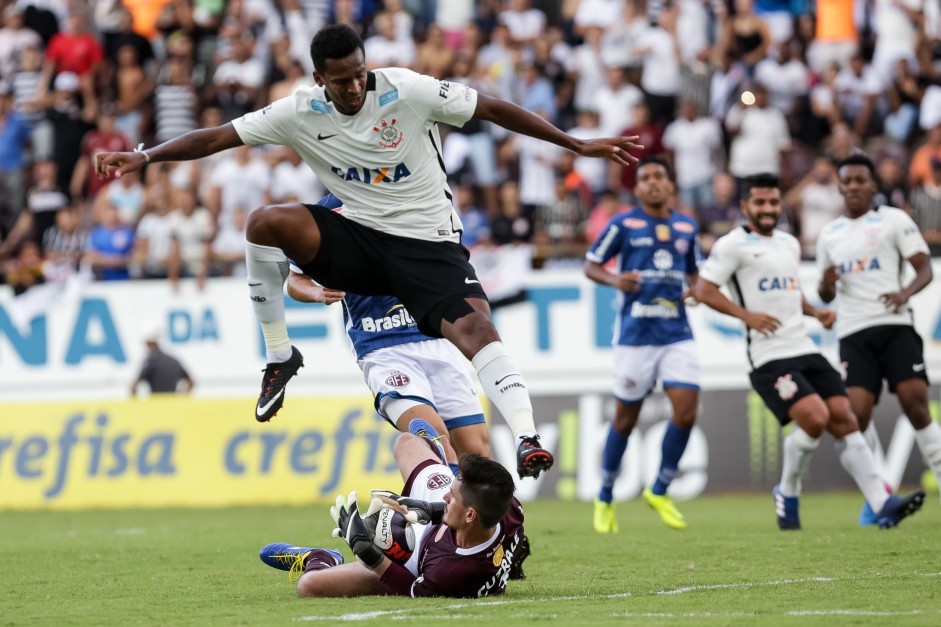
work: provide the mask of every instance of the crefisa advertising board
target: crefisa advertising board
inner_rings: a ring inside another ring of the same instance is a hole
[[[390,449],[397,433],[377,415],[346,338],[338,307],[287,302],[288,332],[305,357],[305,366],[289,386],[286,405],[273,422],[259,425],[253,418],[254,398],[264,364],[263,345],[243,280],[212,280],[202,291],[187,281],[175,292],[165,282],[85,283],[76,278],[35,289],[18,298],[0,291],[0,509],[196,506],[265,503],[327,503],[339,492],[400,485]],[[518,483],[520,499],[592,500],[600,483],[599,457],[612,411],[610,338],[615,315],[614,290],[588,282],[578,270],[546,270],[527,275],[519,285],[495,284],[492,290],[525,289],[523,301],[495,311],[496,325],[527,379],[543,444],[556,453],[557,465],[538,479]],[[704,493],[771,489],[779,475],[782,429],[748,385],[743,329],[737,321],[698,306],[689,309],[703,372],[700,416],[670,493],[682,500]],[[659,463],[661,437],[672,412],[662,393],[654,391],[631,438],[615,498],[633,499],[653,477]],[[885,394],[874,418],[881,436],[886,479],[895,485],[918,483],[923,469],[912,431],[893,396]],[[145,356],[144,332],[161,328],[161,347],[181,360],[197,383],[194,394],[130,398],[128,390]],[[933,381],[941,372],[941,288],[937,281],[914,299],[916,327],[925,340],[926,366]],[[807,488],[824,490],[853,488],[830,446],[823,445],[815,456]],[[483,398],[490,425],[493,456],[515,470],[515,449],[508,428]],[[836,337],[807,321],[823,353],[837,363]],[[815,300],[816,269],[807,264],[800,279],[809,299]],[[941,391],[931,386],[931,410],[937,420]]]

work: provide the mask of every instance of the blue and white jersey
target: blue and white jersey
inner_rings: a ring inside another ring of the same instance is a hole
[[[377,349],[414,342],[434,339],[420,332],[416,322],[395,296],[364,296],[348,292],[342,302],[344,320],[346,331],[358,360]],[[329,194],[316,203],[326,209],[333,210],[340,208],[343,204],[335,195]]]
[[[686,276],[697,271],[702,257],[699,245],[698,226],[692,218],[672,210],[668,218],[656,218],[638,207],[615,216],[586,254],[588,261],[603,264],[617,255],[619,272],[636,271],[641,275],[641,289],[634,293],[618,292],[618,311],[614,331],[613,344],[627,346],[665,345],[693,338],[682,297]]]

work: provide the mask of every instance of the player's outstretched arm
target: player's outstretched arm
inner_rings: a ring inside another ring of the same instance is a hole
[[[747,326],[767,335],[772,335],[780,326],[780,321],[772,316],[764,313],[751,311],[732,302],[719,290],[719,286],[699,276],[692,291],[693,297],[699,302],[704,304],[717,311],[741,319]]]
[[[194,130],[147,150],[142,150],[142,146],[132,152],[109,152],[96,154],[95,168],[99,177],[107,176],[110,170],[116,169],[118,178],[122,175],[139,169],[149,162],[195,160],[224,150],[242,145],[242,141],[232,124],[228,123],[214,128]]]
[[[345,292],[335,290],[319,285],[307,275],[291,271],[286,282],[288,295],[299,302],[332,304],[341,301],[345,296]]]
[[[644,146],[634,143],[640,136],[579,140],[563,132],[541,117],[514,104],[479,93],[477,105],[473,118],[490,121],[508,130],[550,142],[587,157],[605,158],[625,166],[636,163],[639,159],[632,155],[629,151],[642,149]]]

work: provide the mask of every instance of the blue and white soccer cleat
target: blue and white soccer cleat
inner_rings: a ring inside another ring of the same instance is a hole
[[[267,565],[280,570],[288,571],[290,580],[296,581],[304,571],[305,564],[308,559],[320,561],[323,568],[327,568],[345,563],[341,553],[335,550],[310,547],[301,547],[284,542],[267,544],[259,550],[259,558]]]
[[[436,454],[444,465],[448,464],[444,448],[440,440],[445,436],[439,435],[435,428],[422,418],[415,418],[408,423],[408,431],[412,434],[427,440]]]
[[[773,495],[778,525],[781,530],[800,530],[801,526],[799,516],[799,497],[795,496],[784,496],[780,491],[780,486],[775,486],[773,490]]]
[[[918,511],[923,505],[925,498],[925,493],[921,488],[909,494],[901,497],[896,495],[890,496],[877,516],[877,523],[880,529],[886,529],[894,527],[899,524],[902,520]]]

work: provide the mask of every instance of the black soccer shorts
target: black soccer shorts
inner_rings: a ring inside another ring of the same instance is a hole
[[[821,354],[815,353],[796,357],[771,361],[752,371],[749,376],[753,388],[761,397],[782,426],[790,422],[789,410],[800,399],[813,394],[818,394],[825,400],[834,396],[847,396],[841,376]]]
[[[846,387],[861,387],[868,390],[875,395],[877,403],[881,393],[884,379],[888,382],[889,390],[894,393],[898,384],[909,379],[918,378],[928,381],[923,348],[923,340],[913,327],[906,325],[880,325],[862,330],[840,339],[840,357],[847,371]]]
[[[357,223],[335,212],[313,205],[305,205],[317,223],[321,236],[320,250],[312,261],[300,267],[303,272],[325,286],[362,295],[391,295],[397,297],[417,322],[422,333],[434,337],[441,337],[439,324],[429,323],[431,313],[452,301],[467,298],[487,298],[474,269],[469,262],[469,251],[462,245],[450,242],[427,241],[387,234]]]

